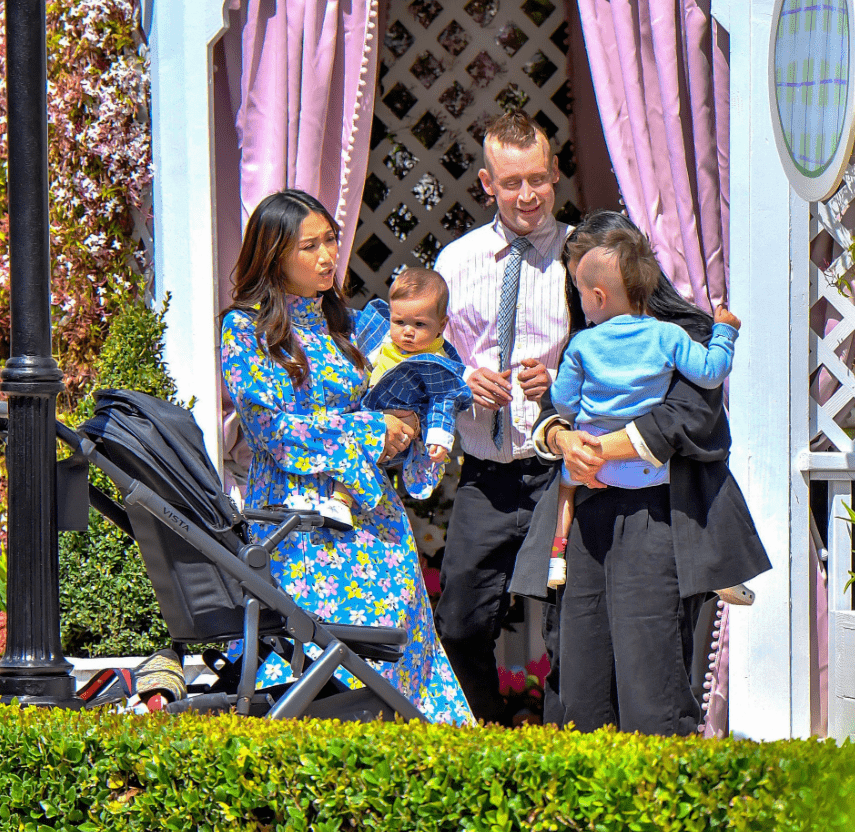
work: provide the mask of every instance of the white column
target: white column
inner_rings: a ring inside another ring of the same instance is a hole
[[[154,175],[153,207],[155,235],[155,297],[161,302],[168,292],[171,296],[165,339],[165,357],[182,399],[197,398],[193,413],[205,436],[206,447],[216,465],[221,458],[221,428],[217,352],[217,307],[214,182],[212,75],[211,48],[225,27],[224,8],[228,0],[154,0],[148,8],[151,15],[149,42],[151,54],[152,124]]]
[[[808,205],[791,193],[777,154],[772,128],[767,81],[772,0],[730,5],[731,63],[731,308],[743,320],[730,387],[731,424],[734,442],[730,465],[744,492],[774,569],[750,583],[758,595],[753,608],[732,608],[730,622],[730,729],[738,735],[760,740],[810,735],[810,623],[808,524],[808,483],[797,469],[797,455],[808,445]]]

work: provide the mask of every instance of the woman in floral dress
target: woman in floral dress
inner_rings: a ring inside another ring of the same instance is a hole
[[[437,636],[407,514],[379,463],[407,448],[418,429],[413,415],[359,410],[360,400],[367,387],[367,363],[350,339],[350,315],[336,279],[338,225],[318,200],[298,190],[286,190],[263,199],[249,220],[236,269],[233,302],[222,320],[222,371],[252,453],[246,504],[252,507],[282,505],[293,508],[318,508],[331,496],[334,480],[344,484],[353,498],[353,530],[342,532],[324,528],[308,533],[292,533],[273,554],[272,571],[279,584],[306,609],[331,623],[402,627],[411,640],[400,662],[383,666],[382,673],[433,722],[472,723],[472,714]],[[262,683],[275,683],[287,670],[287,664],[273,653],[259,672]],[[262,535],[270,529],[261,524],[251,530]]]

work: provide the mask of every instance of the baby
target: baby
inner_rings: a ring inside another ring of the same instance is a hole
[[[445,281],[437,271],[423,268],[407,268],[395,279],[390,289],[389,298],[390,325],[388,338],[381,345],[379,351],[369,355],[373,368],[368,387],[373,389],[389,370],[412,356],[429,354],[450,358],[443,335],[447,322],[448,287]],[[429,415],[425,443],[433,462],[445,462],[453,445],[454,433],[438,420],[431,425]],[[447,399],[460,393],[457,385],[452,385],[452,389],[443,392]],[[386,404],[383,409],[393,406]],[[455,353],[454,360],[459,360]]]
[[[362,407],[368,410],[412,410],[419,416],[429,457],[434,464],[446,462],[454,440],[454,425],[457,412],[472,405],[471,392],[463,379],[464,366],[455,350],[442,336],[447,323],[448,286],[438,271],[424,268],[407,268],[398,275],[390,287],[388,307],[380,300],[371,301],[359,316],[356,327],[356,341],[373,366],[368,391],[363,398]],[[341,483],[335,483],[331,499],[321,511],[343,522],[349,518],[352,499]]]
[[[646,237],[637,230],[619,229],[608,232],[601,245],[589,250],[584,239],[577,242],[581,253],[575,278],[586,319],[597,326],[578,332],[569,343],[550,393],[558,413],[571,419],[579,429],[598,435],[622,428],[663,401],[675,370],[688,380],[709,390],[720,385],[731,369],[740,320],[723,308],[716,309],[712,337],[707,348],[696,342],[678,325],[659,321],[645,314],[647,302],[658,283],[660,271]],[[604,463],[596,478],[605,484],[623,488],[646,488],[669,482],[668,464],[657,468],[643,460]],[[566,565],[563,556],[573,517],[576,485],[564,468],[559,493],[559,514],[552,554],[548,585],[553,588],[565,583]],[[716,590],[723,600],[733,603],[752,603],[753,593],[741,586]]]

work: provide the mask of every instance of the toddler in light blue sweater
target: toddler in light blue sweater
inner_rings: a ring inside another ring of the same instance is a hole
[[[586,319],[597,326],[580,331],[569,342],[550,393],[557,412],[593,436],[621,429],[663,401],[676,370],[686,379],[709,390],[720,385],[731,370],[735,343],[740,325],[739,318],[721,307],[715,312],[712,338],[707,347],[695,341],[678,325],[657,320],[645,314],[647,302],[659,280],[659,267],[645,237],[639,232],[621,229],[608,233],[603,244],[585,253],[578,263],[575,280]],[[646,460],[606,461],[596,478],[608,486],[635,489],[660,485],[669,482],[669,465],[655,466]],[[564,584],[566,569],[563,555],[573,518],[576,485],[564,467],[559,494],[559,514],[550,568],[549,586]],[[744,586],[717,590],[726,601],[748,604],[754,597]]]

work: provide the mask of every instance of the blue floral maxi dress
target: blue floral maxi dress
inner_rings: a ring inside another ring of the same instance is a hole
[[[367,387],[367,374],[359,371],[334,344],[322,312],[320,299],[289,296],[288,304],[294,332],[306,354],[311,374],[303,385],[295,388],[286,370],[274,362],[258,343],[252,314],[231,310],[223,321],[222,360],[224,378],[253,455],[248,481],[247,504],[253,508],[276,503],[295,508],[317,507],[319,499],[331,495],[334,479],[345,485],[354,498],[352,532],[338,532],[324,528],[308,533],[292,533],[272,556],[272,572],[277,581],[305,609],[332,623],[402,627],[411,637],[402,659],[395,665],[380,663],[381,672],[433,722],[472,723],[472,713],[436,634],[412,531],[404,508],[385,474],[376,466],[384,446],[385,422],[381,412],[358,410],[360,399]],[[289,667],[274,653],[260,670],[261,682],[275,683]],[[253,525],[252,533],[264,535],[265,525]]]

